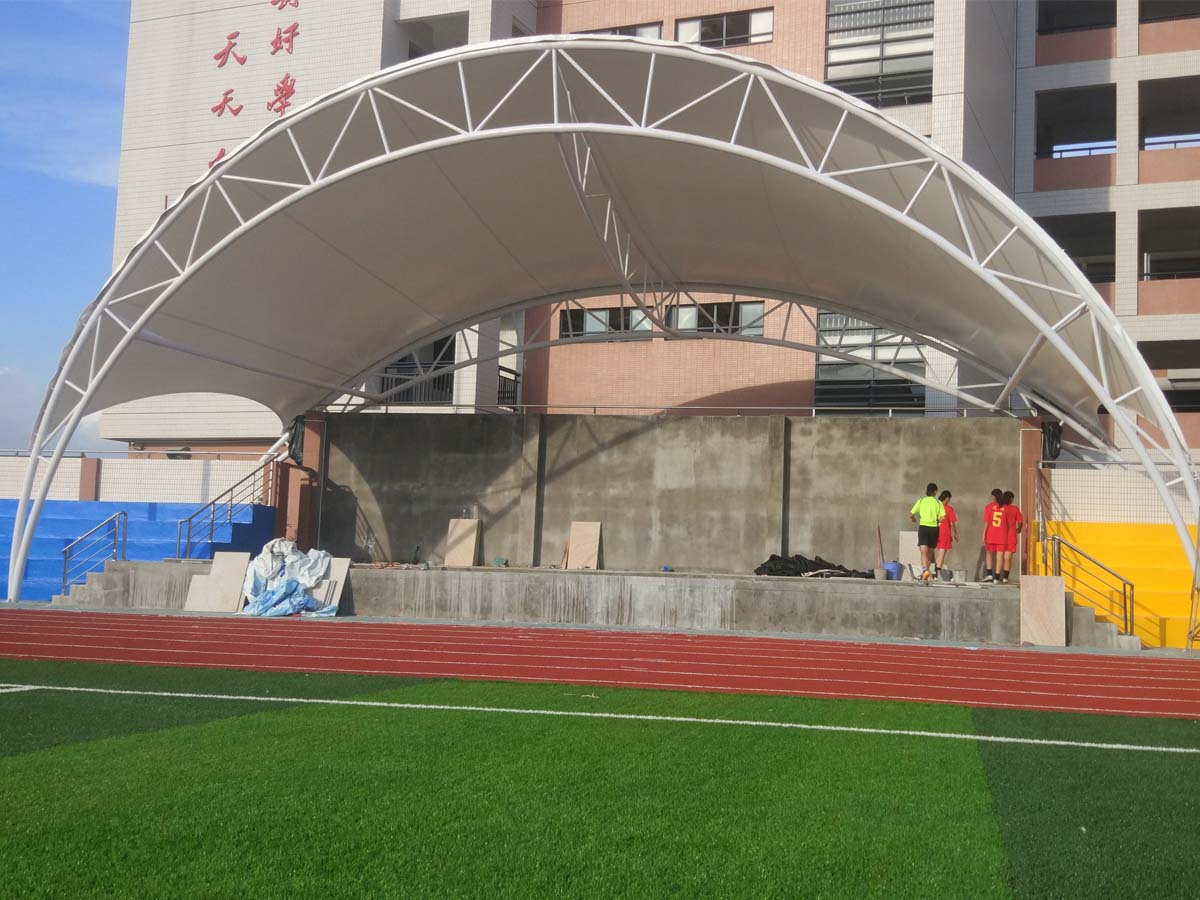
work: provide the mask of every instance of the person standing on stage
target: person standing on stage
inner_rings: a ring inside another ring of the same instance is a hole
[[[918,546],[920,551],[922,571],[920,577],[923,581],[930,579],[935,575],[933,557],[938,543],[940,522],[944,519],[946,514],[943,505],[935,495],[938,489],[936,483],[928,483],[925,495],[914,504],[909,512],[911,521],[918,524]]]
[[[939,536],[935,556],[935,569],[939,570],[944,567],[947,552],[952,549],[954,543],[958,542],[959,538],[956,513],[949,501],[952,497],[952,493],[948,490],[943,490],[937,499],[943,504],[945,516],[939,523]]]
[[[1003,511],[1003,493],[998,487],[990,492],[994,500],[986,506],[983,517],[984,531],[984,547],[986,555],[986,572],[982,582],[991,583],[999,578],[998,572],[1003,561],[1002,556],[1007,546],[1007,529]]]
[[[1017,550],[1019,537],[1023,529],[1024,520],[1021,511],[1014,503],[1015,496],[1013,492],[1007,490],[1003,495],[1003,512],[1006,530],[1006,543],[1002,561],[1003,576],[997,576],[997,581],[1004,584],[1008,583],[1012,567],[1013,557]]]

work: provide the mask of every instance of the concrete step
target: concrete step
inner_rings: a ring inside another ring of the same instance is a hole
[[[1098,614],[1092,607],[1079,603],[1068,595],[1072,603],[1069,622],[1069,646],[1105,649],[1141,649],[1142,640],[1135,635],[1122,635],[1116,622],[1110,620],[1106,617]]]

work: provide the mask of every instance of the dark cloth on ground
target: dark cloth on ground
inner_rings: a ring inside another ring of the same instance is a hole
[[[769,559],[754,570],[755,575],[832,578],[836,577],[873,578],[873,572],[851,570],[842,565],[824,560],[820,556],[810,559],[800,554],[788,558],[772,554]]]

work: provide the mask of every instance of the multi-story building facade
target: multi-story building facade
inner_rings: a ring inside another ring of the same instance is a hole
[[[1014,189],[1016,199],[1072,256],[1119,316],[1160,381],[1192,447],[1200,446],[1200,3],[1189,0],[1090,0],[1086,2],[1043,1],[1018,6]]]
[[[851,92],[976,168],[1041,222],[1083,268],[1126,323],[1183,416],[1192,444],[1200,444],[1200,415],[1193,415],[1200,378],[1200,125],[1200,2],[1175,0],[583,0],[269,0],[231,8],[219,2],[133,2],[115,258],[119,260],[164,207],[216,158],[292,107],[382,67],[462,44],[536,33],[616,33],[693,43],[760,60]],[[661,340],[560,345],[450,374],[425,385],[407,401],[454,410],[522,404],[535,409],[625,411],[685,407],[771,411],[823,406],[907,406],[942,412],[953,400],[830,356],[742,342]],[[814,308],[803,320],[767,313],[760,298],[704,295],[693,317],[682,314],[677,329],[744,329],[813,345],[836,344],[863,357],[881,355],[915,371],[937,369],[943,379],[956,371],[948,358],[895,340],[871,324]],[[228,442],[261,444],[279,432],[274,416],[236,399],[191,395],[130,403],[104,415],[104,436],[160,447]],[[387,387],[398,386],[414,370],[465,358],[491,333],[515,343],[519,332],[553,337],[644,328],[615,298],[592,298],[579,310],[531,310],[396,360]]]

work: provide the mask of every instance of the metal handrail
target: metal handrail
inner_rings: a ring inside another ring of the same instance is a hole
[[[1196,641],[1200,638],[1200,524],[1198,526],[1196,545],[1196,559],[1193,570],[1193,580],[1191,594],[1191,601],[1186,648],[1192,650]]]
[[[1115,141],[1109,142],[1097,142],[1096,146],[1089,147],[1067,148],[1059,148],[1035,152],[1035,159],[1063,159],[1107,155],[1114,155],[1117,151],[1117,146]]]
[[[185,518],[178,520],[177,531],[176,558],[189,559],[194,545],[203,540],[212,538],[218,525],[232,523],[236,513],[260,500],[272,506],[277,482],[275,468],[278,464],[278,458],[272,458]]]
[[[1125,634],[1134,634],[1135,586],[1133,582],[1118,573],[1078,547],[1058,535],[1050,535],[1049,540],[1052,563],[1052,575],[1062,576],[1062,548],[1065,547],[1078,556],[1107,573],[1120,582],[1121,596],[1121,615],[1122,623],[1121,632]],[[1076,575],[1071,578],[1078,584],[1082,579]],[[1115,585],[1101,584],[1101,588],[1113,588]],[[1068,564],[1079,565],[1069,561]]]
[[[77,568],[74,579],[71,574],[72,557],[80,557],[77,561],[86,565],[105,559],[122,560],[126,559],[128,516],[125,511],[118,511],[64,547],[62,551],[63,564],[62,591],[65,595],[69,585],[81,574],[85,576],[92,568],[86,568],[80,573]],[[108,547],[107,535],[103,540],[91,536],[112,525],[111,550],[107,550],[103,556],[97,556],[93,553],[98,546]]]

